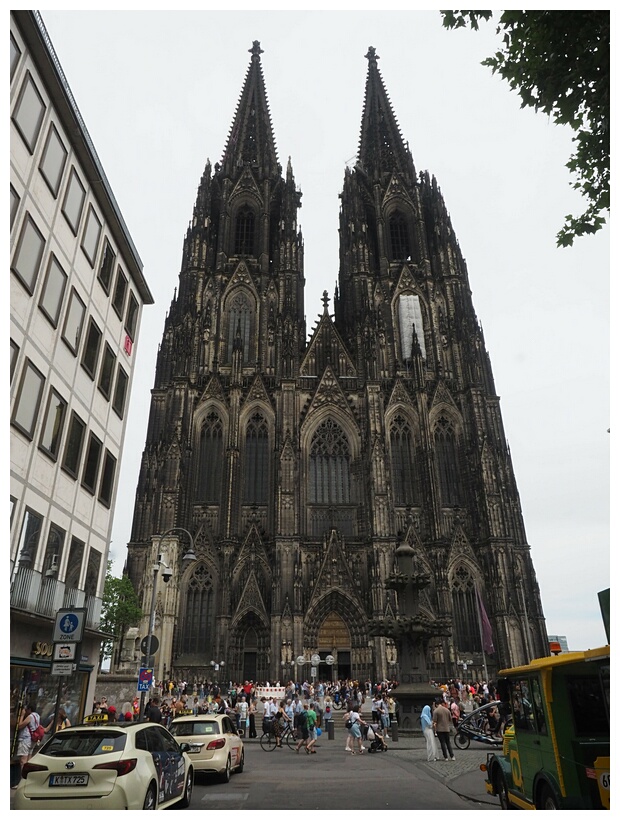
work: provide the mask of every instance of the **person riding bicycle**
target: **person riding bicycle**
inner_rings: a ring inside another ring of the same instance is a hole
[[[290,723],[290,719],[285,710],[285,701],[281,700],[273,719],[272,724],[273,732],[276,738],[276,744],[277,748],[282,748],[281,737],[285,727]]]

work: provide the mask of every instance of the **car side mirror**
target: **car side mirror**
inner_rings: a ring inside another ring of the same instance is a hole
[[[181,752],[189,753],[192,745],[186,742],[181,742],[180,747]]]

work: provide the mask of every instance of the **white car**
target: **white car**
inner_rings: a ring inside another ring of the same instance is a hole
[[[216,773],[222,782],[228,782],[232,771],[240,773],[244,770],[244,746],[232,719],[227,714],[206,714],[204,715],[186,715],[175,718],[170,725],[170,731],[179,742],[185,741],[190,744],[189,754],[196,772]]]
[[[107,723],[107,715],[93,715],[82,724],[59,731],[50,738],[22,769],[22,777],[14,796],[13,808],[20,810],[143,810],[165,809],[173,805],[184,808],[190,806],[194,779],[194,767],[187,753],[189,746],[185,743],[179,744],[164,726],[152,723]]]

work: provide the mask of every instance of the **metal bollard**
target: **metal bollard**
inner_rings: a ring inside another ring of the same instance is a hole
[[[396,721],[392,721],[391,724],[391,738],[393,742],[398,742],[399,739],[398,734],[398,724]]]
[[[329,719],[331,720],[326,721],[327,725],[328,736],[328,740],[334,740],[334,723],[333,719]]]

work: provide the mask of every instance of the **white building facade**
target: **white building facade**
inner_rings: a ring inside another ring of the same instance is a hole
[[[25,698],[45,717],[53,712],[58,696],[73,720],[89,709],[94,692],[101,639],[99,621],[142,306],[153,303],[140,260],[39,14],[31,11],[11,12],[10,49],[11,212],[10,253],[10,466],[11,528],[10,535],[11,679],[12,707]],[[52,631],[57,611],[64,608],[85,609],[85,631],[75,674],[52,677]]]

